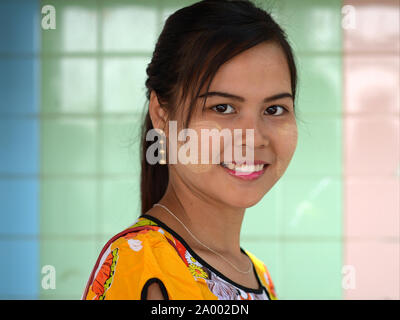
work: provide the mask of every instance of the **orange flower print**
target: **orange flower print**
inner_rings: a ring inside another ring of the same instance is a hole
[[[106,292],[111,286],[112,282],[115,271],[116,264],[118,259],[118,248],[117,248],[110,252],[98,273],[92,287],[93,292],[96,294],[96,299],[103,300],[105,297]]]
[[[208,274],[203,270],[202,266],[197,260],[192,257],[188,251],[187,250],[185,256],[187,263],[188,261],[188,266],[189,270],[194,277],[202,278],[204,279],[208,279]]]
[[[207,279],[208,277],[206,272],[199,266],[193,263],[191,264],[188,265],[189,270],[194,277],[197,277]]]
[[[243,291],[244,290],[239,290],[240,294],[240,300],[254,300],[251,295],[251,294],[248,293]]]
[[[150,220],[145,218],[138,218],[130,228],[134,228],[144,226],[157,226],[157,224]]]

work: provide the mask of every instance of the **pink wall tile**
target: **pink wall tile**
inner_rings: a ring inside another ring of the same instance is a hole
[[[344,36],[344,49],[346,52],[353,51],[387,52],[397,52],[400,50],[399,27],[399,14],[400,2],[397,0],[359,0],[357,1],[345,0],[343,4],[353,6],[342,12],[343,16],[342,25],[344,21],[347,27]]]
[[[398,176],[400,155],[399,132],[399,125],[400,121],[399,117],[391,116],[380,116],[370,117],[347,116],[344,123],[345,129],[345,140],[344,171],[346,175],[391,176],[391,177]],[[374,201],[372,198],[368,200]]]
[[[400,65],[400,59],[399,55],[384,55],[373,54],[369,55],[349,55],[345,56],[344,63],[345,76],[344,80],[345,88],[344,93],[345,113],[360,113],[377,115],[381,115],[391,113],[400,113],[400,79],[399,75]]]
[[[400,183],[398,178],[376,177],[348,177],[345,181],[345,207],[344,209],[346,213],[344,222],[345,228],[344,232],[347,237],[366,237],[371,238],[378,237],[400,237],[400,203],[399,199],[400,189]]]
[[[344,265],[354,266],[356,273],[356,289],[343,289],[344,299],[400,299],[400,179],[400,79],[399,75],[400,65],[400,0],[360,0],[356,1],[344,0],[343,4],[343,76],[344,180]],[[350,18],[354,23],[354,29],[348,21],[345,27],[344,21]]]
[[[348,241],[345,250],[345,264],[354,267],[355,275],[355,288],[343,287],[343,299],[400,299],[400,275],[399,271],[400,251],[400,246],[398,241],[388,242],[368,240],[364,241]],[[343,282],[348,285],[351,281],[346,280]],[[345,277],[351,276],[351,273],[346,273]]]

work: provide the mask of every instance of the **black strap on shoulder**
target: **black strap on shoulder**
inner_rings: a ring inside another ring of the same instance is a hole
[[[164,300],[169,300],[169,297],[166,288],[164,284],[160,279],[156,278],[152,278],[148,280],[147,280],[141,292],[141,300],[147,300],[148,287],[152,284],[154,283],[158,283],[160,286],[162,294],[164,298]]]

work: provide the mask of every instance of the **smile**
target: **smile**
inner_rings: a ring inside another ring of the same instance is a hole
[[[250,164],[244,163],[239,165],[235,163],[225,163],[223,162],[220,164],[226,172],[233,176],[234,176],[242,180],[254,180],[260,177],[266,170],[269,165],[270,164],[260,161],[256,161],[252,164]]]

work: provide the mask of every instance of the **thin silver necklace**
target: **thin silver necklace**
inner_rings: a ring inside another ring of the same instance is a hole
[[[210,248],[204,244],[193,235],[192,233],[179,218],[178,218],[165,206],[161,204],[157,203],[152,206],[159,206],[163,208],[176,219],[177,219],[191,236],[200,244],[215,254],[219,256],[227,262],[239,272],[245,274],[247,274],[251,272],[252,268],[252,264],[250,260],[249,261],[249,269],[246,271],[242,271],[239,269],[233,264],[223,256],[217,252]]]

